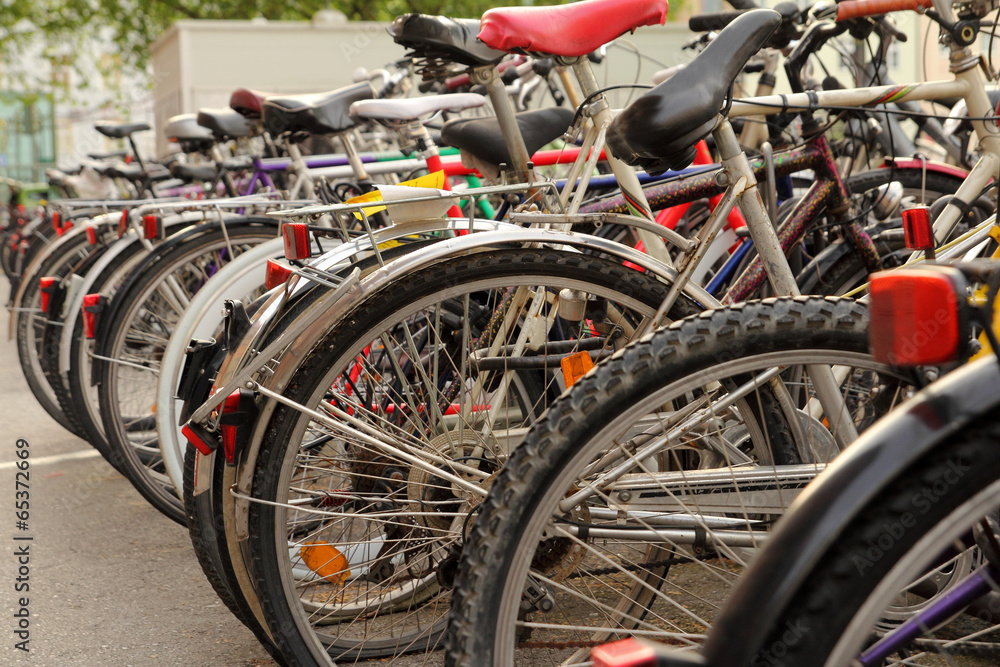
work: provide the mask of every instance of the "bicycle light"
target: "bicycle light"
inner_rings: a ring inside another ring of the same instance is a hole
[[[255,421],[257,410],[253,392],[242,387],[229,395],[220,407],[219,429],[227,465],[234,465],[236,457],[242,445],[246,443],[249,437],[250,430]]]
[[[266,265],[265,282],[265,286],[267,290],[273,289],[277,286],[285,283],[288,279],[292,272],[291,268],[282,264],[274,259],[268,259]]]
[[[128,227],[128,211],[127,209],[122,212],[122,215],[118,223],[117,232],[118,238],[122,238],[126,234]]]
[[[970,335],[970,321],[966,299],[967,281],[960,271],[952,267],[929,266],[918,269],[905,269],[872,274],[870,285],[870,316],[869,339],[870,349],[876,361],[895,366],[912,366],[940,364],[958,359],[966,352]]]
[[[94,339],[100,313],[105,309],[108,298],[98,293],[84,295],[81,310],[83,319],[84,331],[84,335],[86,339]]]
[[[925,206],[920,206],[902,211],[905,246],[912,250],[933,250],[935,246],[934,234],[929,208]]]
[[[304,223],[285,223],[282,227],[282,233],[284,241],[284,248],[286,260],[301,260],[311,258],[311,249],[308,226]]]
[[[162,220],[159,216],[153,215],[146,215],[142,217],[143,234],[145,239],[150,240],[158,240],[164,238],[164,233]]]
[[[198,425],[189,422],[182,427],[181,431],[183,436],[187,439],[191,446],[195,447],[202,455],[209,456],[218,446],[218,438]]]
[[[48,313],[51,296],[55,289],[57,278],[53,277],[43,277],[39,279],[40,299],[40,306],[43,313]]]

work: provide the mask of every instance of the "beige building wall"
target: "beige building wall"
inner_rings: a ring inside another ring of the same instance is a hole
[[[154,114],[157,127],[162,127],[167,118],[178,113],[195,112],[198,108],[226,106],[233,90],[242,87],[287,94],[322,92],[351,84],[353,72],[359,67],[374,70],[402,58],[406,52],[387,33],[388,24],[372,22],[345,22],[191,21],[178,21],[152,45]],[[639,28],[634,34],[625,36],[608,49],[605,64],[595,67],[598,81],[604,83],[650,83],[654,71],[691,59],[690,51],[682,52],[681,47],[691,36],[684,24]],[[162,153],[168,148],[157,130],[158,151]]]

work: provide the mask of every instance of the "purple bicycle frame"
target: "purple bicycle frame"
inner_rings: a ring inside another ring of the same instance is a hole
[[[782,249],[786,254],[803,239],[812,224],[826,210],[839,219],[850,211],[849,195],[840,177],[825,136],[820,135],[802,146],[774,154],[774,170],[777,178],[806,170],[813,170],[816,179],[777,231]],[[650,205],[654,211],[722,194],[726,189],[715,182],[715,171],[644,188],[644,192]],[[724,299],[724,303],[735,303],[752,297],[763,285],[767,277],[759,256],[730,288]],[[872,240],[859,222],[853,221],[844,226],[847,238],[865,258],[870,270],[876,270],[880,266],[879,256]],[[628,213],[625,199],[619,195],[581,206],[580,213],[605,212]],[[765,180],[765,166],[762,158],[751,159],[751,164],[758,182]]]

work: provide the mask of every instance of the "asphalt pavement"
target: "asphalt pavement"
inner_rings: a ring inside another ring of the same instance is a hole
[[[157,666],[163,665],[257,667],[275,665],[254,638],[217,598],[201,571],[189,541],[187,530],[154,510],[90,445],[64,430],[36,403],[19,368],[15,341],[6,339],[9,315],[5,310],[0,319],[0,451],[0,609],[0,664],[42,667]],[[30,453],[27,488],[23,476],[17,488],[18,439],[27,440]],[[18,511],[27,511],[27,530],[20,529]],[[27,510],[17,508],[15,503],[27,500]],[[6,295],[6,282],[1,283],[0,294]]]
[[[125,478],[104,461],[89,444],[60,427],[37,402],[20,371],[15,340],[6,340],[10,313],[0,310],[0,467],[0,605],[0,665],[44,667],[163,667],[263,667],[276,665],[253,636],[218,599],[199,566],[186,529],[163,516],[142,498]],[[391,663],[403,667],[441,664],[441,654],[357,663],[357,667]],[[17,477],[20,451],[29,451],[27,477]],[[0,278],[0,298],[7,293],[7,283]]]

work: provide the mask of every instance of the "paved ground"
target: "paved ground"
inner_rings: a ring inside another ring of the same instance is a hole
[[[44,667],[165,667],[262,667],[275,665],[256,640],[217,598],[198,566],[186,529],[163,517],[85,442],[65,431],[37,404],[21,373],[14,340],[7,341],[8,312],[0,312],[0,470],[0,665]],[[18,438],[30,442],[29,513],[27,532],[17,529],[15,464]],[[19,599],[26,596],[30,615],[28,653],[16,649]],[[27,545],[29,553],[28,591],[16,592],[19,566],[17,551]],[[401,667],[441,663],[439,655],[406,657],[393,662]],[[0,298],[6,298],[7,284],[0,278]],[[375,661],[364,665],[384,665],[390,661]],[[28,535],[32,541],[14,541]]]
[[[0,572],[0,664],[45,667],[203,665],[252,666],[274,665],[252,636],[218,600],[198,566],[185,529],[160,515],[116,472],[84,442],[62,429],[37,405],[20,372],[14,341],[6,341],[8,315],[4,311],[0,318],[4,340],[0,341]],[[30,442],[32,464],[29,475],[30,513],[28,532],[16,529],[15,503],[16,441],[20,437]],[[20,597],[27,597],[30,616],[28,654],[16,649],[16,614]],[[19,567],[16,550],[28,544],[30,557],[29,592],[15,592]],[[32,541],[14,541],[14,536],[32,536]],[[0,291],[6,297],[6,283]]]

